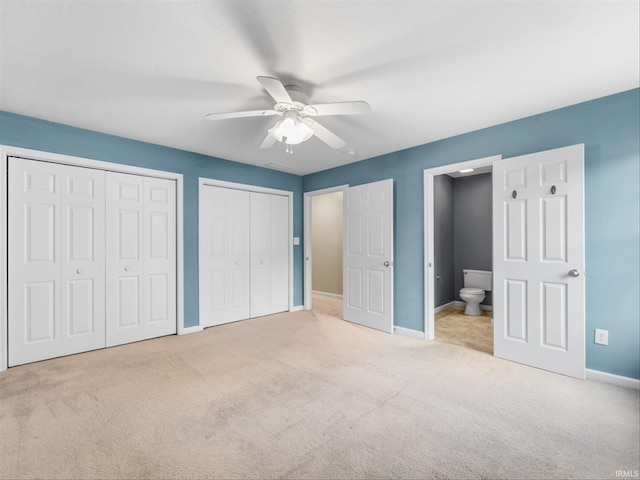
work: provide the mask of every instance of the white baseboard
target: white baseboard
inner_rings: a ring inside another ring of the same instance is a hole
[[[188,327],[184,327],[178,330],[178,335],[183,335],[201,332],[204,329],[199,325],[195,325],[197,326]]]
[[[293,306],[288,310],[291,312],[300,311],[304,309],[304,305],[296,305],[298,306]]]
[[[334,298],[343,299],[343,295],[336,294],[329,292],[325,292],[316,290],[312,290],[312,293],[315,294],[321,295]]]
[[[640,390],[640,380],[599,371],[589,369],[585,369],[585,376],[587,380],[601,381],[602,382],[609,383],[637,390]]]
[[[412,338],[421,339],[425,339],[425,335],[424,332],[418,331],[411,329],[406,328],[397,326],[394,326],[393,329],[394,333],[397,334]]]

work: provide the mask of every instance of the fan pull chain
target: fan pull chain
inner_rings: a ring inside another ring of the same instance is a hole
[[[292,145],[286,143],[286,141],[287,137],[283,137],[283,142],[285,142],[285,152],[289,154],[293,154],[293,150]]]

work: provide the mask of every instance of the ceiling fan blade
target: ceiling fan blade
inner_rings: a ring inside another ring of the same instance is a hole
[[[276,143],[276,139],[270,134],[267,134],[267,135],[261,144],[259,148],[261,149],[265,149],[270,148]]]
[[[257,79],[262,85],[267,92],[271,95],[276,102],[281,103],[288,103],[292,105],[293,101],[281,81],[277,79],[272,77],[262,76],[258,76]]]
[[[206,118],[210,120],[217,120],[248,117],[269,116],[275,115],[279,113],[274,110],[266,109],[268,110],[241,111],[241,112],[215,113],[207,114]]]
[[[345,141],[323,126],[316,121],[309,118],[303,118],[302,121],[306,124],[313,130],[315,135],[321,140],[334,149],[338,149],[343,147],[347,144]]]
[[[314,116],[339,115],[348,115],[369,113],[371,109],[368,103],[364,101],[352,101],[348,102],[343,102],[309,105],[303,110],[307,115]]]

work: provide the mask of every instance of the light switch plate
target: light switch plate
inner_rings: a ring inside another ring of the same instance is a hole
[[[293,237],[293,245],[300,245],[300,237]]]
[[[599,329],[595,329],[595,337],[594,342],[597,344],[604,345],[608,345],[608,331],[606,330]]]

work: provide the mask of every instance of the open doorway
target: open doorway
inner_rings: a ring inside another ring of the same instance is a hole
[[[492,189],[491,166],[486,166],[463,172],[456,171],[434,176],[434,258],[435,282],[434,286],[435,310],[435,339],[441,342],[455,344],[493,355],[492,299],[491,290],[481,290],[479,305],[473,315],[465,313],[466,304],[460,293],[464,287],[474,286],[472,280],[466,281],[468,277],[473,278],[480,272],[490,281],[492,266]]]
[[[343,283],[343,300],[342,319],[367,327],[390,333],[394,332],[393,260],[393,179],[386,179],[351,187],[343,186],[327,190],[305,193],[304,202],[305,237],[305,309],[313,309],[313,292],[316,287],[313,283],[313,260],[314,244],[327,242],[325,233],[321,231],[314,242],[312,204],[314,196],[340,191],[344,194],[343,207],[343,230],[342,253],[344,278]]]
[[[491,172],[493,161],[501,157],[491,157],[482,159],[425,170],[425,334],[426,338],[459,345],[493,355],[492,295],[490,289],[486,290],[480,304],[480,315],[465,315],[466,304],[459,294],[465,286],[465,271],[490,273],[492,269],[492,177]]]
[[[343,192],[347,185],[311,192],[304,193],[304,213],[305,233],[304,237],[305,251],[305,309],[316,311],[339,318],[343,318]]]
[[[458,170],[492,165],[493,244],[491,289],[494,301],[494,356],[508,360],[581,379],[585,379],[584,256],[584,145],[580,144],[513,157],[504,163],[499,156],[424,170],[425,228],[425,335],[430,341],[436,338],[435,326],[436,304],[434,181],[436,176]]]

